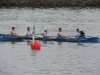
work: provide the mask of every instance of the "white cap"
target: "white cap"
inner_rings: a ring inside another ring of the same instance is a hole
[[[47,30],[47,28],[43,29],[46,30]]]

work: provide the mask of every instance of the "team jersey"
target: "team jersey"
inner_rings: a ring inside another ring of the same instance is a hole
[[[27,32],[27,34],[30,38],[32,36],[31,32]]]

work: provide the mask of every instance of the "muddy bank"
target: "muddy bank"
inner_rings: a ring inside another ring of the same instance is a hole
[[[90,6],[98,6],[99,8],[100,4],[100,0],[0,0],[0,6],[47,6],[48,7],[52,6],[56,7],[57,6],[62,6],[60,7],[64,6],[62,7],[73,6],[83,6],[81,7],[85,6],[83,7]]]

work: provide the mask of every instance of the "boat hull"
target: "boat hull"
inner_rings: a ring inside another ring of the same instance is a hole
[[[99,42],[99,37],[92,37],[84,39],[70,38],[72,39],[60,39],[58,38],[46,39],[42,37],[37,37],[39,38],[35,38],[35,40],[47,41],[51,41],[64,42],[70,42],[79,43],[77,42],[86,43],[99,43],[100,41]],[[33,39],[25,36],[19,37],[15,37],[8,34],[9,35],[5,34],[0,34],[0,41],[4,42],[11,41],[20,41],[31,40]]]

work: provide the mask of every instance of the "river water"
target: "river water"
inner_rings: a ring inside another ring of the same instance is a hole
[[[30,48],[29,42],[0,42],[0,75],[100,75],[100,44],[98,43],[92,44],[86,43],[82,44],[74,43],[67,43],[49,42],[44,42],[40,41],[42,45],[41,50],[39,51],[32,51]],[[79,28],[85,32],[87,36],[100,36],[100,9],[98,8],[71,8],[73,7],[65,8],[36,8],[26,7],[22,8],[16,7],[6,8],[2,7],[1,9],[0,7],[0,33],[9,34],[11,30],[11,27],[16,27],[16,33],[18,33],[21,35],[25,35],[26,33],[26,29],[27,27],[31,27],[31,29],[34,24],[36,28],[36,33],[39,34],[43,31],[44,28],[48,28],[48,35],[57,35],[58,28],[61,27],[63,30],[63,34],[70,36],[73,36],[77,34],[75,30],[78,28]]]

